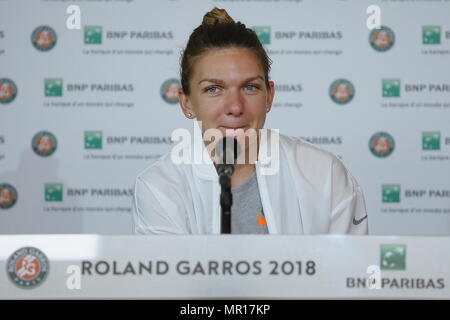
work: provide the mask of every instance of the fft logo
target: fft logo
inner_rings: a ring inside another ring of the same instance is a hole
[[[38,26],[32,33],[31,37],[31,41],[33,45],[37,50],[42,51],[48,51],[52,49],[56,44],[57,40],[57,36],[56,33],[51,27],[47,26]]]
[[[395,43],[395,35],[393,31],[389,27],[385,26],[381,26],[381,28],[379,29],[373,29],[370,34],[369,37],[369,42],[372,48],[377,51],[379,52],[383,52],[387,51],[392,48]]]
[[[49,261],[45,254],[37,248],[29,247],[24,247],[14,252],[7,260],[7,271],[9,276],[13,283],[22,288],[34,288],[44,281],[49,271]]]
[[[380,270],[406,270],[406,245],[402,244],[381,244],[380,249]]]
[[[395,143],[393,137],[389,134],[385,132],[378,132],[373,135],[372,136],[369,141],[369,148],[372,154],[380,158],[384,158],[388,156],[393,152],[395,147]]]
[[[32,148],[35,153],[40,156],[45,157],[52,155],[55,151],[57,147],[57,140],[55,136],[51,133],[47,131],[40,131],[33,137],[32,142]]]
[[[10,184],[2,183],[4,184],[0,184],[0,209],[8,209],[12,207],[16,204],[18,196],[16,189],[11,185]]]
[[[17,95],[17,87],[13,81],[9,79],[5,78],[1,78],[0,81],[0,103],[4,104],[12,102],[16,97]]]
[[[174,104],[178,103],[179,100],[178,95],[178,89],[181,88],[181,82],[177,79],[167,79],[161,86],[160,90],[160,94],[164,101],[170,104]]]
[[[355,90],[353,84],[349,81],[345,79],[336,79],[330,86],[329,91],[329,95],[330,97],[335,103],[340,104],[346,104],[350,102],[353,98],[355,94]]]

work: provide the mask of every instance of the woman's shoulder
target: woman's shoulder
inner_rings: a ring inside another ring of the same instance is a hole
[[[137,175],[137,180],[141,180],[152,184],[162,180],[169,183],[172,182],[176,184],[180,182],[180,178],[182,177],[182,168],[178,165],[174,164],[171,158],[171,154],[172,153],[168,152],[148,166]]]
[[[296,157],[298,157],[302,160],[310,159],[314,161],[340,161],[338,157],[332,153],[311,143],[304,139],[297,137],[290,136],[282,134],[279,134],[280,140],[280,145],[284,152],[289,152],[294,153]]]
[[[329,175],[338,180],[346,180],[353,184],[354,179],[347,167],[340,158],[331,152],[317,146],[301,138],[284,135],[280,135],[280,149],[282,149],[302,173],[306,176],[316,177],[321,176],[325,177]]]

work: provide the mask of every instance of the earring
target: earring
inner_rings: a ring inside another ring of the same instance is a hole
[[[187,114],[189,119],[190,118],[192,117],[192,113],[188,112],[190,113]]]

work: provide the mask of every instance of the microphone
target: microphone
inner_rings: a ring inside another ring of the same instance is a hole
[[[234,171],[235,162],[241,151],[238,141],[234,138],[230,137],[223,137],[217,144],[215,150],[218,163],[217,170],[219,177],[219,183],[221,187],[220,203],[221,207],[221,233],[227,234],[231,233],[231,208],[232,204],[231,181],[231,177]]]
[[[239,157],[241,150],[240,146],[236,138],[228,137],[224,137],[217,143],[215,148],[217,163],[218,164],[217,169],[220,177],[221,174],[225,174],[230,177],[234,171],[235,160]]]

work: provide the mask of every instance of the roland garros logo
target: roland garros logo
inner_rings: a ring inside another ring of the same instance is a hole
[[[17,95],[17,87],[15,83],[11,80],[6,78],[1,78],[0,81],[0,103],[4,104],[9,103],[13,101]]]
[[[345,104],[351,101],[353,98],[355,94],[355,90],[353,84],[349,81],[345,79],[337,79],[330,85],[329,92],[330,97],[335,103],[340,104]]]
[[[45,157],[52,155],[55,151],[57,147],[57,140],[55,136],[51,133],[47,131],[42,131],[40,132],[39,132],[33,137],[32,142],[32,148],[35,153],[40,156]]]
[[[49,270],[49,263],[48,259],[43,252],[36,248],[30,247],[24,247],[14,252],[7,260],[7,272],[11,280],[18,286],[24,288],[33,288],[44,282]]]
[[[35,29],[32,33],[31,37],[31,41],[33,45],[37,50],[42,51],[48,51],[52,49],[55,45],[57,41],[57,37],[56,33],[51,27],[47,26],[43,25],[45,26],[40,26]]]
[[[385,26],[381,26],[381,28],[379,29],[373,29],[370,34],[369,37],[369,42],[373,49],[377,50],[375,51],[383,52],[387,51],[392,48],[395,42],[395,35],[393,31],[389,27]]]
[[[177,79],[167,79],[161,86],[160,90],[160,94],[164,101],[170,104],[174,104],[178,103],[178,89],[181,88],[181,84],[179,80]]]

